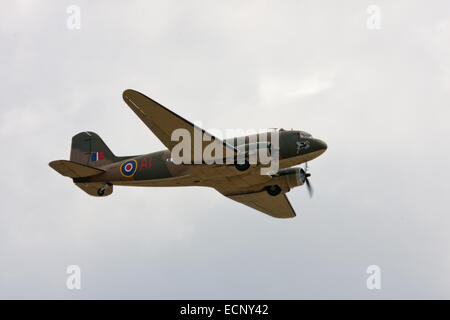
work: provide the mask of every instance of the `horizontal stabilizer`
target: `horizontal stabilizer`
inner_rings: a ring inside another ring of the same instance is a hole
[[[72,161],[64,160],[57,160],[49,163],[49,166],[55,170],[62,175],[67,177],[74,178],[79,178],[93,176],[104,172],[104,170],[77,163]]]

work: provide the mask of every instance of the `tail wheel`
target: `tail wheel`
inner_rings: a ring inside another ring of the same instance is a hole
[[[104,188],[99,188],[97,191],[97,193],[99,196],[103,196],[105,193],[106,189]]]
[[[276,196],[281,193],[281,188],[277,185],[274,185],[266,187],[266,189],[269,195],[274,196]]]
[[[235,166],[237,170],[242,171],[247,171],[245,170],[249,169],[250,165],[248,161],[246,160],[244,164],[240,164],[236,163]]]

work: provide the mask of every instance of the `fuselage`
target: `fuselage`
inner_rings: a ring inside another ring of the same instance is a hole
[[[217,183],[218,179],[224,179],[248,172],[238,173],[233,164],[228,165],[204,164],[174,164],[169,149],[156,152],[134,156],[120,157],[120,161],[109,164],[101,168],[106,171],[96,176],[78,179],[79,182],[101,182],[110,183],[114,185],[141,186],[213,186]],[[314,138],[309,134],[303,131],[285,130],[279,130],[279,169],[288,168],[311,160],[319,156],[325,151],[327,147],[326,143],[319,139]],[[255,141],[255,135],[248,135],[248,136],[229,139],[225,140],[228,144],[235,145],[241,140],[248,146],[249,142]],[[135,166],[130,174],[125,171],[128,164]],[[255,165],[248,169],[256,172],[261,166]],[[270,134],[267,141],[270,142]]]

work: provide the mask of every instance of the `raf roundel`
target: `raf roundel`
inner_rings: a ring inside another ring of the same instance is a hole
[[[133,159],[125,161],[121,164],[120,169],[121,174],[125,177],[131,177],[135,174],[137,167],[137,161]]]

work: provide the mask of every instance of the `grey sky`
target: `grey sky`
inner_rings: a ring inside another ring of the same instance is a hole
[[[109,1],[21,1],[3,1],[0,13],[0,86],[0,139],[2,147],[0,221],[0,298],[366,298],[450,298],[449,134],[450,104],[450,3],[446,1],[258,1],[140,1],[113,4]],[[302,129],[329,143],[327,152],[309,164],[316,195],[311,201],[302,186],[287,194],[298,216],[288,220],[276,220],[230,200],[207,188],[116,188],[110,197],[98,199],[89,196],[48,167],[49,160],[69,158],[71,136],[87,129],[98,133],[117,155],[145,153],[165,148],[121,99],[121,93],[128,88],[137,89],[192,121],[201,120],[205,128],[252,128],[278,127]],[[65,287],[67,265],[78,264],[82,271],[82,291],[70,291]],[[382,270],[382,290],[369,291],[366,287],[366,268],[375,263]],[[81,7],[81,30],[66,29],[67,7],[73,3]],[[381,30],[367,30],[367,8],[371,3],[381,7]]]

